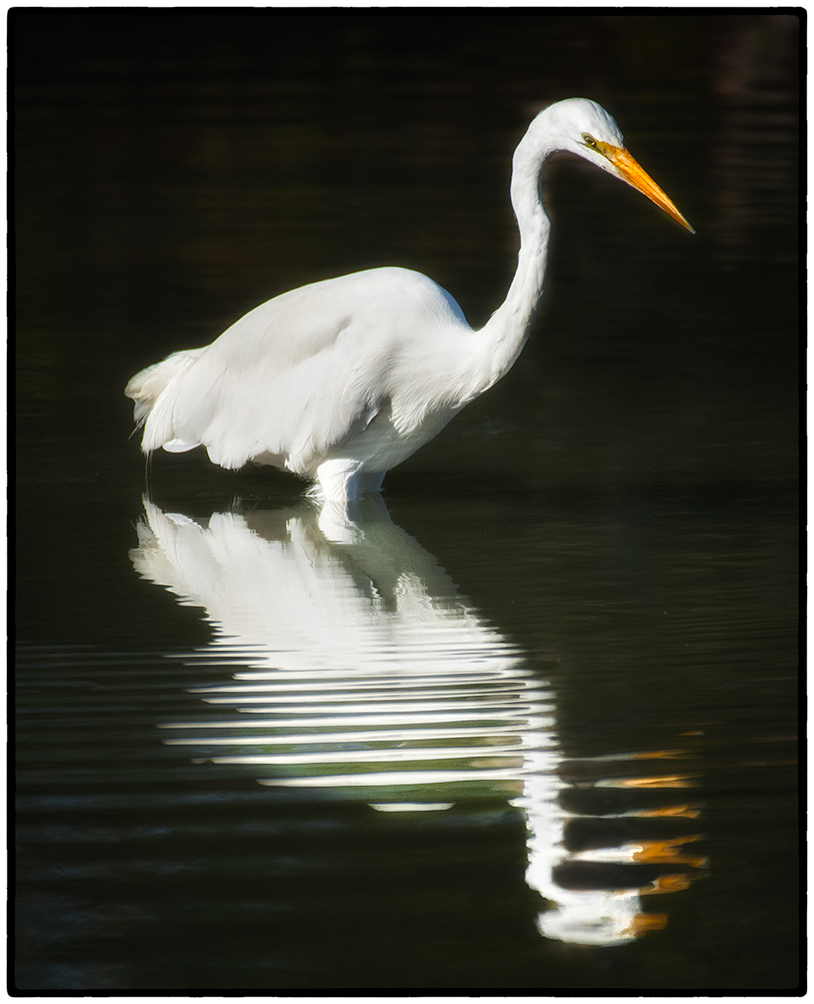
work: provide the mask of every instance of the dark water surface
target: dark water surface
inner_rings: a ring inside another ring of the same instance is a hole
[[[369,16],[59,15],[15,18],[17,346],[18,355],[16,987],[31,991],[432,989],[784,991],[799,985],[796,786],[797,654],[797,20],[791,16]],[[400,264],[424,271],[454,293],[474,325],[484,322],[508,288],[518,246],[508,201],[509,157],[528,120],[545,102],[579,93],[600,100],[618,119],[632,151],[699,231],[687,235],[632,190],[568,157],[554,161],[543,182],[555,226],[549,289],[539,323],[512,374],[386,480],[384,502],[368,501],[351,523],[302,501],[299,482],[270,470],[221,471],[197,454],[155,456],[148,483],[122,389],[133,372],[173,350],[204,344],[256,303],[296,285],[374,265]]]

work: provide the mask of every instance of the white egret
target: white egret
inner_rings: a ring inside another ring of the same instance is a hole
[[[250,311],[207,347],[177,352],[133,377],[124,392],[136,402],[135,419],[144,425],[142,449],[182,452],[204,445],[213,463],[234,470],[251,461],[284,469],[314,482],[313,493],[326,500],[343,502],[380,488],[385,474],[430,440],[465,406],[507,374],[524,345],[544,288],[550,222],[541,200],[540,173],[547,159],[557,151],[570,151],[638,189],[683,226],[694,232],[669,198],[627,152],[617,122],[595,101],[574,98],[555,103],[536,115],[513,155],[511,199],[520,233],[518,267],[505,300],[480,330],[471,329],[454,297],[423,274],[397,267],[376,268],[310,284],[283,294]]]

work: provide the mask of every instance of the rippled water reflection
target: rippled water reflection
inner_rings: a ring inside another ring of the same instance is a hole
[[[667,913],[645,912],[640,896],[683,890],[707,860],[683,846],[703,838],[680,829],[680,820],[698,818],[699,806],[675,804],[672,789],[692,786],[694,773],[663,773],[664,763],[693,757],[689,750],[632,753],[577,764],[567,762],[557,743],[556,696],[546,679],[525,665],[522,653],[488,625],[426,551],[392,522],[381,500],[364,504],[354,519],[336,505],[319,511],[309,502],[290,510],[214,514],[205,522],[162,511],[148,501],[132,562],[141,576],[170,589],[182,603],[202,607],[215,635],[209,647],[184,658],[185,665],[241,666],[229,684],[191,688],[211,712],[204,718],[161,723],[178,737],[163,740],[167,745],[188,747],[195,761],[248,769],[261,785],[316,790],[363,800],[378,812],[451,812],[485,799],[522,809],[528,834],[527,884],[546,899],[537,924],[545,936],[580,944],[619,945],[667,924]],[[647,791],[646,806],[590,809],[591,791],[616,786]],[[583,809],[568,808],[568,795],[581,795]],[[659,838],[640,819],[658,819]],[[659,769],[638,773],[653,760]]]

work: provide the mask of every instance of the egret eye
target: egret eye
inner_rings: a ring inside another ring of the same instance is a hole
[[[598,150],[598,145],[594,137],[587,133],[583,133],[582,138],[586,146],[594,150]]]

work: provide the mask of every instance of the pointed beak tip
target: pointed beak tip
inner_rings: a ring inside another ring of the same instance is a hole
[[[613,147],[604,144],[602,151],[617,171],[622,180],[639,191],[691,233],[696,234],[695,230],[682,215],[672,201],[635,160],[626,149]]]

